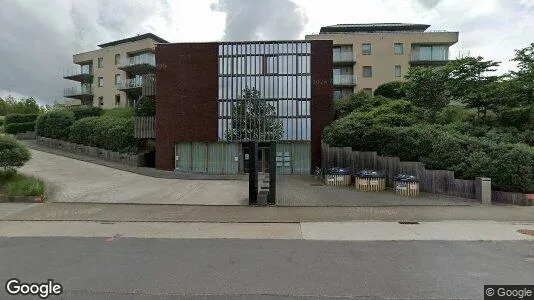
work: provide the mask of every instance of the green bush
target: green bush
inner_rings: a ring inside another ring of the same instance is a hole
[[[71,110],[74,114],[75,120],[78,120],[83,118],[96,116],[100,116],[103,110],[99,107],[75,107],[77,108],[72,108]]]
[[[34,131],[35,129],[36,122],[34,120],[33,122],[21,123],[11,123],[6,125],[5,128],[5,132],[9,134],[13,134],[22,133],[30,131]]]
[[[473,121],[476,117],[476,113],[472,109],[468,109],[464,107],[456,105],[449,105],[437,113],[435,120],[431,123],[448,124],[458,122],[468,122]]]
[[[150,99],[147,97],[141,97],[137,103],[135,109],[135,115],[138,116],[154,116],[155,114],[155,101]]]
[[[104,117],[91,117],[78,120],[70,127],[69,142],[116,151],[125,153],[133,151],[135,146],[135,142],[133,120],[132,118],[127,118],[103,116]]]
[[[391,99],[401,99],[406,97],[406,93],[404,89],[404,83],[400,81],[394,81],[386,83],[380,85],[376,88],[374,92],[374,96],[382,96]]]
[[[38,116],[37,114],[9,114],[5,117],[4,121],[6,125],[14,123],[22,123],[35,122]]]
[[[4,124],[4,119],[0,119],[0,126],[3,126]]]
[[[36,125],[36,131],[38,136],[64,140],[68,139],[69,133],[69,127],[74,123],[75,119],[74,112],[67,110],[55,110],[44,113],[37,118]]]
[[[133,109],[129,107],[124,107],[126,108],[116,108],[105,110],[103,111],[102,115],[108,117],[112,117],[129,118],[133,117],[134,113],[134,111]]]
[[[508,110],[505,110],[501,112],[499,117],[500,125],[510,127],[515,127],[519,129],[534,129],[534,107],[526,107],[516,108]]]
[[[8,136],[0,136],[0,167],[4,169],[13,169],[18,167],[22,167],[26,162],[30,160],[31,154],[27,148],[23,145],[18,142],[14,139]]]

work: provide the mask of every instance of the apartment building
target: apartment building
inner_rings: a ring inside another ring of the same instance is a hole
[[[333,40],[333,71],[334,99],[339,99],[354,92],[363,91],[371,94],[380,85],[387,82],[403,79],[408,70],[412,66],[434,66],[446,64],[449,59],[449,47],[458,41],[459,32],[443,31],[428,31],[430,25],[422,24],[394,23],[376,23],[372,24],[343,24],[321,27],[319,34],[306,35],[305,40]]]
[[[332,56],[332,41],[316,41],[294,40],[286,41],[188,43],[157,44],[155,51],[158,63],[161,67],[156,70],[155,164],[158,169],[217,174],[239,174],[247,172],[249,156],[248,141],[252,140],[259,141],[259,170],[268,173],[269,147],[264,143],[277,139],[276,154],[276,172],[280,174],[310,174],[314,167],[320,165],[321,132],[333,119],[332,82],[332,60],[323,58]],[[253,97],[247,97],[246,89],[256,91]]]
[[[98,45],[99,49],[73,55],[74,66],[65,71],[63,78],[76,82],[75,86],[65,89],[63,96],[70,99],[76,99],[83,105],[95,106],[106,108],[133,106],[136,100],[140,97],[143,83],[142,76],[155,73],[156,63],[154,52],[156,43],[168,43],[167,41],[151,33],[144,34]]]

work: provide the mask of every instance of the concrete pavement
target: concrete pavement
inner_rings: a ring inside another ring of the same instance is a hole
[[[147,205],[125,204],[75,203],[44,203],[40,204],[26,204],[28,208],[10,213],[0,213],[0,220],[23,221],[99,221],[122,222],[202,222],[225,223],[288,223],[313,222],[376,221],[432,221],[455,220],[523,221],[534,222],[534,207],[486,205],[472,206],[414,206],[354,207],[266,207],[224,205],[220,206],[200,205]],[[0,204],[0,212],[8,205]]]
[[[203,239],[286,239],[368,241],[382,240],[386,241],[401,240],[435,240],[480,241],[529,240],[534,242],[534,223],[517,222],[463,221],[423,222],[417,224],[409,225],[396,222],[348,222],[316,223],[312,222],[294,223],[202,223],[126,222],[114,223],[110,222],[50,221],[0,221],[0,237],[104,237],[110,239],[114,239],[130,237],[141,238]],[[533,235],[524,234],[519,231],[533,231]]]
[[[341,297],[352,299],[483,299],[483,284],[531,284],[534,277],[534,243],[527,241],[483,242],[438,241],[369,241],[361,242],[282,240],[187,240],[118,238],[111,240],[100,238],[0,238],[0,299],[26,299],[8,297],[3,290],[4,281],[15,276],[25,282],[42,282],[49,278],[61,283],[66,291],[62,296],[49,299],[335,299]]]
[[[132,203],[171,204],[237,205],[242,205],[248,203],[248,186],[246,181],[236,180],[188,180],[155,178],[115,169],[62,156],[31,150],[32,158],[20,171],[24,173],[42,178],[47,183],[47,197],[49,201],[62,202]]]

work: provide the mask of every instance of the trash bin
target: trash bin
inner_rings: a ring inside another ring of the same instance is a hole
[[[365,170],[356,174],[355,179],[355,186],[356,190],[363,191],[384,191],[386,188],[386,176],[379,172],[371,170]]]
[[[419,180],[415,176],[406,174],[398,174],[394,179],[394,186],[395,194],[405,196],[415,197],[419,195]]]
[[[342,168],[331,168],[326,170],[325,175],[325,185],[330,186],[351,186],[352,172],[350,169]]]

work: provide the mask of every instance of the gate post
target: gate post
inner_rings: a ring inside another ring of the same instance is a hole
[[[258,150],[258,146],[257,141],[250,141],[249,144],[249,205],[256,205],[258,197],[258,176],[257,172]]]
[[[268,205],[275,205],[276,203],[276,167],[277,169],[276,160],[276,142],[272,140],[269,144],[269,188],[268,199],[267,201]]]

